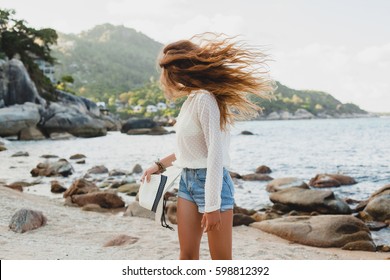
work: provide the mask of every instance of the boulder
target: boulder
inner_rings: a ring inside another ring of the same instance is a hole
[[[390,194],[384,194],[382,195],[376,196],[368,202],[367,206],[364,208],[364,212],[368,213],[375,221],[383,221],[390,220]]]
[[[24,152],[20,151],[16,153],[11,156],[12,157],[28,157],[29,155],[29,153],[28,152]]]
[[[19,132],[18,136],[18,140],[41,140],[46,139],[45,135],[37,128],[35,127],[25,127]]]
[[[86,158],[86,156],[82,154],[75,154],[71,156],[70,157],[71,160],[76,160]]]
[[[64,192],[63,197],[65,198],[69,197],[73,195],[85,194],[99,191],[99,188],[92,182],[88,181],[84,179],[79,179],[75,181],[74,181],[72,185]]]
[[[306,110],[307,109],[300,108],[299,110],[298,108],[294,114],[294,119],[312,119],[316,117],[311,113]]]
[[[67,132],[52,132],[54,133],[50,133],[49,138],[52,140],[67,140],[75,138],[75,136]]]
[[[125,211],[124,216],[132,216],[150,219],[154,220],[155,216],[155,213],[146,209],[146,208],[140,206],[139,203],[140,202],[134,201],[128,205],[126,212]]]
[[[136,164],[133,168],[132,173],[139,174],[143,172],[142,166],[140,164]]]
[[[112,170],[109,172],[109,176],[123,176],[127,174],[128,173],[124,170],[115,169],[113,170]]]
[[[150,119],[146,118],[129,118],[122,126],[121,131],[122,133],[126,133],[130,130],[135,129],[146,129],[144,128],[150,129],[157,126],[157,123]]]
[[[91,137],[104,136],[108,133],[104,126],[104,122],[88,113],[89,111],[80,104],[64,103],[60,102],[54,103],[53,101],[42,114],[42,118],[40,124],[41,129],[48,135],[58,132],[66,132],[78,137],[84,137],[86,138]]]
[[[39,122],[41,118],[40,114],[40,110],[43,108],[39,105],[28,102],[24,104],[20,105],[14,105],[9,107],[1,108],[0,111],[0,137],[18,136],[24,128],[35,127]]]
[[[292,177],[286,177],[282,178],[278,178],[271,181],[267,184],[266,189],[267,192],[276,192],[285,189],[293,187],[297,187],[302,188],[309,189],[309,187],[305,182],[298,178]]]
[[[249,181],[269,181],[273,180],[273,178],[267,175],[255,173],[251,174],[242,175],[241,178],[242,180]]]
[[[350,214],[351,210],[347,204],[343,201],[337,198],[332,191],[317,190],[305,189],[293,187],[270,194],[270,199],[273,203],[277,203],[285,205],[291,209],[296,210],[311,212],[313,211],[324,214]]]
[[[5,187],[18,191],[23,192],[23,186],[21,184],[13,183],[8,185],[6,184],[4,184],[4,188]]]
[[[233,217],[233,227],[238,226],[245,225],[247,226],[253,223],[257,221],[252,217],[244,214],[234,214]]]
[[[274,234],[280,237],[300,244],[318,247],[335,247],[350,250],[376,251],[376,247],[372,239],[369,229],[363,222],[356,218],[349,215],[321,215],[319,216],[301,216],[299,217],[293,216],[253,223],[251,226],[262,230],[268,233]]]
[[[151,131],[151,129],[147,128],[142,128],[138,129],[132,129],[126,132],[129,135],[149,135]]]
[[[353,178],[349,176],[338,174],[317,174],[315,177],[310,180],[309,185],[317,188],[338,187],[342,185],[350,185],[355,184],[357,183],[354,178]]]
[[[117,192],[125,193],[132,196],[136,196],[139,191],[140,187],[140,184],[136,183],[131,183],[133,184],[127,184],[119,186],[117,190],[119,191]]]
[[[9,226],[9,228],[13,231],[19,233],[23,233],[27,231],[33,230],[45,225],[47,223],[47,219],[43,214],[42,212],[28,209],[22,209],[18,211],[12,216]]]
[[[253,135],[255,134],[249,131],[242,131],[241,134],[244,135]]]
[[[88,204],[96,204],[103,208],[109,208],[107,209],[116,208],[120,208],[125,206],[125,204],[121,198],[115,193],[111,192],[92,192],[90,193],[77,195],[73,195],[71,196],[72,200],[72,202],[82,207]]]
[[[235,172],[229,171],[229,173],[232,179],[233,178],[241,179],[243,177],[241,175]]]
[[[8,150],[7,149],[5,146],[1,145],[0,146],[0,152]]]
[[[267,174],[272,173],[272,171],[268,166],[262,165],[258,167],[257,166],[255,173],[262,174]]]
[[[108,173],[109,171],[105,166],[101,165],[99,166],[95,166],[88,170],[87,172],[90,174],[101,174]]]
[[[54,180],[50,182],[51,184],[51,192],[54,193],[62,193],[66,191],[66,188],[61,185],[57,180]]]
[[[8,61],[0,60],[0,108],[7,107],[18,104],[23,104],[27,102],[42,105],[46,104],[45,100],[39,96],[38,92],[35,85],[30,78],[28,72],[21,61],[17,59],[12,59]]]
[[[60,176],[66,177],[72,174],[73,172],[73,168],[71,164],[65,159],[61,159],[56,162],[48,163],[39,163],[36,168],[32,169],[30,172],[33,177],[42,176],[50,177],[53,176]]]
[[[149,133],[147,134],[150,135],[160,135],[169,134],[170,132],[164,128],[160,126],[156,126],[156,127],[151,128]]]

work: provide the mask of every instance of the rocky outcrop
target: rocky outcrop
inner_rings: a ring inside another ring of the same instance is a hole
[[[88,181],[84,179],[79,179],[75,181],[74,181],[72,185],[64,192],[63,197],[66,198],[72,196],[72,195],[85,194],[92,192],[96,192],[100,190],[99,189],[93,182]]]
[[[28,209],[22,209],[18,211],[12,216],[9,226],[9,228],[13,231],[19,233],[23,233],[27,231],[33,230],[45,225],[47,223],[47,219],[41,212]]]
[[[266,189],[267,192],[276,192],[285,189],[293,187],[297,187],[309,189],[309,187],[305,182],[298,178],[292,177],[285,177],[283,178],[278,178],[271,181],[267,184]]]
[[[103,208],[109,208],[107,209],[116,208],[121,208],[125,206],[125,204],[123,201],[116,193],[112,192],[103,192],[97,191],[99,192],[93,192],[85,194],[71,196],[72,203],[74,203],[81,207],[90,204],[96,204]]]
[[[241,175],[241,179],[247,181],[269,181],[273,180],[273,178],[269,176],[264,174],[254,173],[252,174]]]
[[[332,191],[318,190],[314,190],[296,187],[286,189],[276,192],[270,194],[270,200],[274,203],[282,204],[291,210],[296,210],[310,212],[314,211],[318,213],[325,214],[350,214],[351,210],[347,204],[343,201],[337,198]]]
[[[120,126],[120,122],[112,118],[108,115],[102,115],[99,109],[94,102],[82,97],[75,96],[67,92],[59,91],[54,92],[52,98],[55,102],[46,102],[39,94],[27,71],[21,61],[13,59],[8,61],[0,60],[0,137],[17,136],[22,140],[37,140],[49,137],[53,134],[61,133],[65,132],[78,137],[93,137],[106,135],[107,130],[115,130]]]
[[[376,251],[376,247],[371,237],[369,229],[363,222],[356,218],[349,215],[321,215],[319,216],[311,216],[289,217],[268,220],[251,224],[254,227],[296,243],[318,247],[336,247],[348,250]]]
[[[39,122],[41,118],[40,112],[43,108],[39,105],[28,102],[21,105],[15,105],[10,107],[0,108],[0,137],[16,136],[19,135],[22,129],[30,127],[36,127]]]
[[[373,220],[377,221],[381,221],[385,222],[386,220],[390,225],[390,194],[384,194],[375,197],[369,201],[367,205],[364,209],[364,212],[368,213],[372,218]]]
[[[272,171],[268,166],[262,165],[258,167],[257,166],[255,173],[264,174],[268,174],[272,173]]]
[[[42,176],[48,177],[55,176],[61,176],[66,177],[72,174],[74,170],[72,166],[68,161],[64,159],[61,159],[56,162],[46,163],[40,163],[33,169],[30,172],[33,177]]]
[[[350,185],[355,184],[357,183],[354,178],[353,178],[349,176],[338,174],[317,174],[315,177],[310,180],[309,185],[317,188],[338,187],[342,185]]]
[[[138,129],[150,129],[157,126],[157,123],[150,119],[146,118],[136,119],[138,118],[130,118],[122,125],[121,132],[124,133],[128,133],[129,130]]]

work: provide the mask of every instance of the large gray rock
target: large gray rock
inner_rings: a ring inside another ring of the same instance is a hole
[[[348,250],[376,251],[376,247],[373,241],[368,227],[361,220],[349,215],[322,215],[318,216],[313,216],[287,217],[253,223],[250,225],[268,233],[274,234],[280,237],[296,243],[318,247],[336,247]]]
[[[30,78],[28,73],[26,69],[21,61],[16,59],[12,59],[8,61],[0,60],[0,108],[5,107],[11,106],[17,104],[23,104],[29,102],[44,105],[46,104],[45,100],[39,96],[38,92],[35,85]]]
[[[343,201],[337,198],[332,191],[316,190],[307,189],[296,187],[286,189],[282,190],[270,194],[270,200],[274,203],[282,204],[292,209],[296,210],[312,212],[313,211],[324,214],[350,214],[351,210],[347,204]]]
[[[42,113],[41,128],[48,134],[59,132],[67,132],[75,136],[80,137],[92,137],[103,136],[107,134],[107,131],[102,120],[97,119],[92,117],[90,114],[86,114],[83,110],[81,105],[66,105],[59,103],[51,103],[49,107]]]
[[[30,127],[35,127],[40,120],[40,112],[41,106],[31,103],[26,103],[22,105],[16,105],[0,109],[0,137],[14,136],[18,135],[22,129]]]
[[[310,180],[309,185],[317,188],[338,187],[342,185],[352,185],[357,183],[354,178],[351,177],[346,175],[338,174],[317,174],[315,177]]]
[[[378,196],[377,196],[370,200],[364,210],[367,213],[376,221],[385,221],[389,220],[390,222],[390,194],[386,194]]]
[[[157,123],[150,119],[146,118],[129,118],[122,126],[121,131],[122,133],[126,133],[130,130],[135,129],[146,129],[144,128],[150,129],[157,126]]]
[[[47,222],[47,218],[40,211],[36,211],[28,209],[22,209],[18,211],[12,216],[9,226],[9,228],[13,231],[19,233],[23,233],[27,231],[36,229],[46,224]]]

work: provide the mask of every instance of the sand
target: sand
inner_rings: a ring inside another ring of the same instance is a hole
[[[174,260],[178,258],[179,248],[177,234],[177,230],[171,231],[161,227],[151,220],[137,217],[126,217],[121,213],[113,214],[82,211],[80,208],[65,206],[60,194],[57,199],[28,193],[22,193],[0,186],[0,259],[5,260],[37,260],[66,260],[127,260],[131,259],[144,260]],[[340,259],[359,260],[381,260],[390,258],[390,253],[347,251],[336,248],[317,248],[291,243],[278,237],[247,226],[242,226],[233,228],[233,258],[241,260],[302,260],[306,259],[315,260],[336,260]],[[8,226],[13,214],[21,208],[25,208],[42,211],[49,221],[46,226],[24,233],[16,233],[10,230]],[[113,238],[123,234],[138,238],[137,243],[119,246],[104,247],[104,244]],[[207,234],[202,238],[200,258],[204,260],[210,259],[207,242]]]

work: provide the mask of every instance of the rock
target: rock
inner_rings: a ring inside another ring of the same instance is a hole
[[[76,161],[76,164],[84,164],[87,162],[84,160],[80,160]]]
[[[127,174],[127,172],[123,170],[114,169],[113,171],[112,169],[109,173],[109,176],[123,176]]]
[[[376,197],[378,197],[382,195],[389,194],[390,194],[390,184],[386,185],[381,188],[373,193],[369,198],[368,200],[362,201],[356,206],[355,211],[362,211],[366,207],[368,203]]]
[[[129,184],[121,185],[121,186],[117,188],[118,192],[125,193],[132,196],[136,196],[139,191],[140,187],[140,184],[136,183],[131,183],[133,184]]]
[[[272,112],[265,118],[268,120],[280,120],[281,118],[280,114],[276,112]]]
[[[99,188],[92,182],[88,181],[84,179],[79,179],[75,181],[74,181],[72,185],[64,192],[63,197],[66,198],[74,195],[85,194],[99,191]]]
[[[6,184],[3,186],[17,191],[23,192],[23,186],[21,184],[17,184],[13,183],[14,184],[6,185]]]
[[[167,206],[166,211],[167,211],[166,213],[169,221],[173,224],[177,224],[177,203],[171,203]]]
[[[297,217],[293,216],[253,223],[251,226],[258,228],[268,233],[274,234],[280,237],[296,243],[318,247],[336,247],[349,250],[356,250],[375,251],[376,247],[371,237],[368,227],[360,220],[349,215],[321,215],[319,216],[303,216]]]
[[[41,158],[47,158],[45,159],[52,158],[58,158],[58,156],[56,155],[42,155]]]
[[[339,174],[317,174],[315,177],[310,180],[309,185],[317,188],[338,187],[342,185],[350,185],[358,183],[352,177]]]
[[[82,154],[77,154],[73,155],[69,158],[72,160],[77,160],[86,158],[86,156]]]
[[[104,122],[91,114],[89,114],[90,110],[85,106],[81,100],[81,98],[76,100],[76,96],[70,97],[69,98],[75,98],[75,102],[60,102],[52,103],[42,112],[40,126],[47,136],[53,133],[66,132],[78,137],[86,137],[84,138],[93,137],[104,136],[108,133],[104,126]],[[65,96],[58,94],[63,98]]]
[[[109,171],[105,166],[101,165],[99,166],[95,166],[87,171],[90,174],[99,174],[108,173]]]
[[[121,185],[126,184],[136,183],[136,181],[134,177],[132,176],[127,176],[123,178],[121,182]]]
[[[122,234],[122,235],[117,236],[105,243],[103,247],[120,246],[128,245],[136,243],[139,239],[138,237],[133,237],[126,235]]]
[[[122,126],[121,131],[122,133],[126,133],[130,130],[137,129],[150,129],[157,126],[157,123],[150,119],[144,118],[129,118]]]
[[[8,61],[2,61],[0,64],[0,73],[2,73],[2,76],[0,80],[5,81],[5,82],[0,89],[0,107],[7,107],[18,104],[23,104],[27,102],[43,105],[46,104],[45,100],[39,96],[38,92],[35,85],[32,81],[29,75],[27,70],[24,65],[20,60],[16,59],[12,59]]]
[[[20,152],[22,151],[18,152],[12,155],[11,157],[28,157],[29,155],[29,153],[27,152]]]
[[[8,149],[4,146],[0,145],[0,152],[5,151]]]
[[[42,212],[28,209],[21,209],[16,212],[12,217],[10,222],[9,227],[12,231],[19,233],[23,233],[27,231],[33,230],[45,225],[46,225],[47,221],[47,219],[43,214]]]
[[[390,194],[385,194],[383,195],[375,196],[374,198],[369,201],[367,205],[364,209],[364,212],[368,213],[375,221],[385,221],[389,219],[390,219]]]
[[[249,210],[241,207],[239,207],[235,205],[233,211],[234,214],[241,214],[248,215],[252,215],[256,213],[256,211],[252,209]]]
[[[27,103],[20,105],[14,105],[9,107],[1,108],[0,111],[0,137],[18,136],[23,129],[30,127],[36,127],[40,120],[41,119],[40,112],[42,109],[39,105],[31,103]]]
[[[252,132],[248,131],[242,131],[241,134],[244,135],[254,135]]]
[[[233,227],[238,226],[245,225],[247,226],[253,223],[257,221],[252,217],[247,215],[241,214],[234,214],[233,217]]]
[[[108,192],[92,192],[90,193],[77,195],[73,195],[71,196],[72,200],[72,202],[82,207],[83,206],[89,204],[96,204],[103,208],[120,208],[125,206],[124,202],[123,201],[116,193]]]
[[[262,165],[258,167],[257,166],[255,173],[262,174],[267,174],[272,173],[272,171],[268,166]]]
[[[297,187],[305,189],[309,189],[309,187],[305,182],[298,178],[292,177],[287,177],[283,178],[278,178],[271,181],[267,184],[266,189],[267,192],[276,192],[285,189],[293,187]]]
[[[149,134],[151,131],[151,129],[147,128],[143,128],[141,129],[132,129],[127,132],[128,135],[149,135]]]
[[[61,185],[58,181],[54,180],[50,182],[51,184],[51,192],[54,193],[62,193],[66,191],[66,188]]]
[[[297,188],[293,187],[270,194],[270,200],[274,203],[279,203],[285,205],[294,210],[306,211],[307,212],[315,211],[319,213],[326,214],[350,214],[351,210],[347,204],[343,201],[337,198],[332,191],[316,190]]]
[[[377,251],[380,252],[390,252],[390,246],[386,245],[380,245],[378,246],[377,247]],[[389,259],[390,259],[390,258],[386,258]]]
[[[235,172],[229,171],[229,173],[232,179],[233,178],[241,179],[243,177],[241,175]]]
[[[140,164],[136,164],[133,168],[132,174],[133,173],[139,174],[143,172],[142,166]]]
[[[67,140],[75,138],[75,136],[67,132],[54,132],[50,133],[50,136],[49,136],[51,140]]]
[[[302,108],[299,109],[298,108],[294,114],[294,119],[312,119],[316,117],[313,114]]]
[[[269,181],[273,180],[273,178],[267,175],[255,173],[251,174],[242,175],[241,178],[242,179],[246,181]]]
[[[60,176],[66,177],[72,174],[73,172],[73,168],[71,164],[65,159],[61,159],[56,162],[48,163],[47,164],[39,163],[36,168],[35,168],[30,172],[33,177],[42,176],[50,177],[53,176],[57,176],[62,175]]]
[[[20,131],[18,136],[18,140],[41,140],[46,139],[45,135],[37,128],[35,127],[25,127]]]
[[[146,218],[154,220],[155,216],[155,213],[146,209],[146,208],[141,207],[137,201],[135,201],[130,204],[129,204],[125,213],[124,216],[133,216],[137,217]]]
[[[169,131],[164,128],[160,126],[156,126],[156,127],[151,128],[148,134],[151,135],[160,135],[169,134]]]
[[[378,231],[384,228],[388,227],[388,225],[387,224],[383,222],[369,221],[370,222],[365,222],[365,223],[370,230],[373,231]]]

